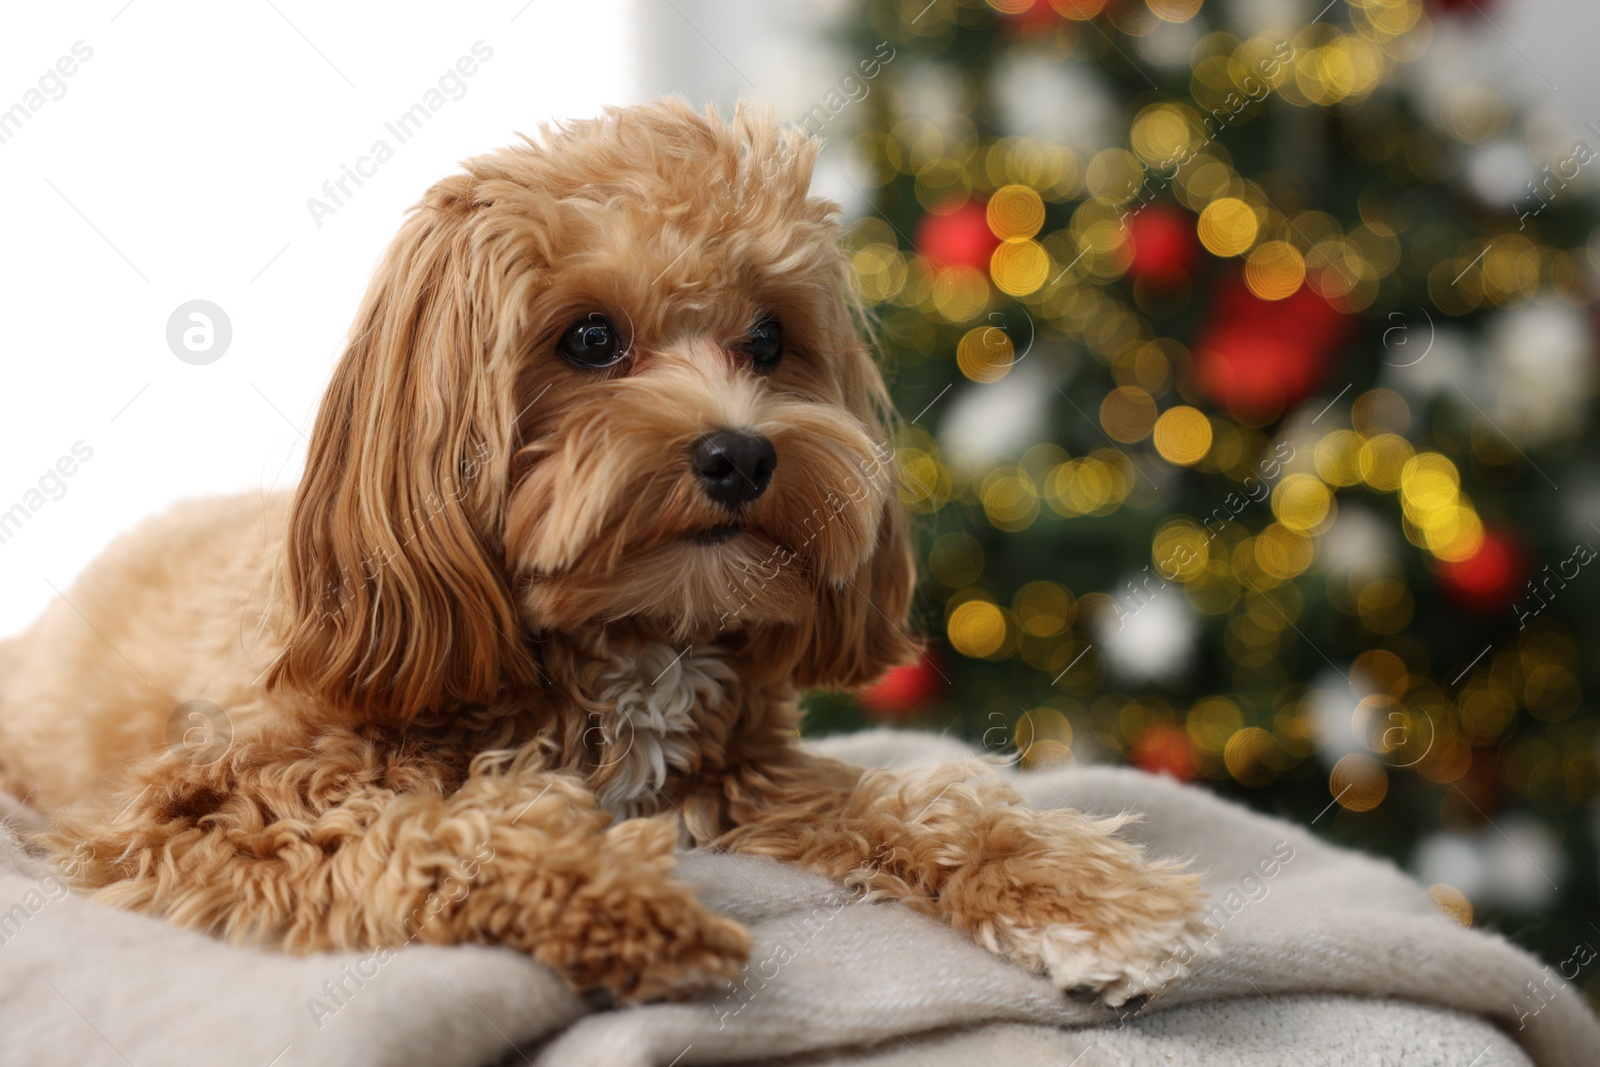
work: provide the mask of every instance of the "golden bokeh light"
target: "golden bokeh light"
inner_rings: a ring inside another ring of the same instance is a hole
[[[1024,633],[1036,637],[1052,637],[1065,631],[1076,618],[1077,603],[1070,591],[1052,581],[1034,581],[1023,585],[1017,592],[1013,600],[1013,610]]]
[[[1435,513],[1437,517],[1433,524],[1423,528],[1424,546],[1440,560],[1457,562],[1469,559],[1477,554],[1485,540],[1482,521],[1474,510],[1464,505],[1458,505]]]
[[[911,510],[926,514],[937,510],[949,500],[953,486],[949,472],[936,455],[918,448],[901,448],[897,454],[899,474],[899,499]]]
[[[1210,557],[1210,537],[1195,521],[1186,517],[1169,518],[1157,531],[1152,542],[1152,561],[1156,575],[1163,581],[1181,580],[1186,582],[1205,573]]]
[[[987,308],[990,294],[987,281],[983,273],[970,267],[954,266],[943,268],[936,272],[932,285],[932,301],[935,308],[947,321],[959,323],[973,320]]]
[[[1073,738],[1073,728],[1067,717],[1057,708],[1045,706],[1028,709],[1019,715],[1013,728],[1013,741],[1020,766],[1026,770],[1039,770],[1072,762],[1071,746]]]
[[[1329,782],[1330,792],[1340,806],[1350,811],[1363,812],[1376,808],[1386,797],[1389,785],[1387,772],[1376,759],[1364,753],[1352,753],[1341,758],[1332,769]]]
[[[1447,457],[1438,453],[1427,452],[1417,454],[1405,463],[1401,470],[1399,486],[1404,510],[1408,517],[1420,525],[1426,525],[1428,514],[1443,508],[1453,507],[1460,502],[1460,474],[1454,463]]]
[[[1359,28],[1366,30],[1379,39],[1388,39],[1398,37],[1411,31],[1423,17],[1423,4],[1418,0],[1364,0],[1351,6],[1353,20]]]
[[[1008,639],[1008,623],[1005,613],[995,604],[981,600],[968,600],[957,606],[951,613],[947,623],[947,633],[951,646],[962,655],[974,658],[985,658],[996,654],[1004,648]]]
[[[1167,461],[1179,466],[1189,466],[1204,458],[1211,447],[1213,438],[1211,425],[1205,414],[1193,407],[1179,405],[1161,414],[1154,425],[1154,444],[1159,454]]]
[[[1017,240],[1035,237],[1043,224],[1046,215],[1043,201],[1038,192],[1025,185],[1011,184],[998,189],[989,200],[986,209],[986,219],[991,231],[1002,240]]]
[[[908,272],[904,257],[889,244],[871,244],[852,254],[851,261],[863,297],[870,301],[879,302],[892,299],[906,283]]]
[[[998,529],[1008,532],[1016,532],[1027,528],[1038,515],[1038,493],[1030,477],[1019,467],[1000,467],[985,475],[979,488],[979,497],[989,522]]]
[[[1259,222],[1253,209],[1242,199],[1225,197],[1214,201],[1202,211],[1198,224],[1198,236],[1207,250],[1220,257],[1237,256],[1249,250],[1256,240],[1259,230]]]
[[[1064,18],[1077,21],[1088,21],[1098,16],[1107,6],[1108,0],[1049,0],[1051,7]]]
[[[1185,728],[1197,750],[1210,756],[1221,756],[1230,738],[1243,728],[1243,717],[1238,705],[1226,697],[1214,696],[1198,700],[1190,710],[1185,722]]]
[[[1333,496],[1327,486],[1314,476],[1302,473],[1287,475],[1272,492],[1272,509],[1275,516],[1289,530],[1302,533],[1318,529],[1328,518],[1333,506]]]
[[[1120,386],[1106,395],[1100,406],[1100,420],[1107,436],[1121,443],[1135,443],[1149,436],[1156,422],[1156,405],[1149,393],[1135,386]]]
[[[1362,445],[1357,464],[1363,481],[1373,489],[1388,492],[1399,488],[1401,471],[1414,454],[1414,449],[1410,442],[1396,434],[1386,433],[1366,440]]]
[[[1361,436],[1351,431],[1342,429],[1330,432],[1319,440],[1314,451],[1314,461],[1318,474],[1325,482],[1338,487],[1348,487],[1358,484],[1361,480],[1360,459],[1363,441]]]
[[[1014,348],[1007,331],[993,324],[973,327],[963,335],[957,347],[957,364],[963,375],[975,382],[984,383],[994,382],[1004,377],[1015,363]]]
[[[1247,727],[1234,733],[1224,747],[1224,763],[1230,775],[1241,784],[1251,787],[1259,787],[1270,783],[1276,775],[1276,766],[1281,750],[1272,734],[1258,727]]]
[[[1113,206],[1125,204],[1136,196],[1146,175],[1145,167],[1132,152],[1119,148],[1107,148],[1096,154],[1089,162],[1085,175],[1086,187],[1093,198],[1104,205]]]
[[[1540,276],[1540,257],[1538,249],[1531,241],[1519,234],[1507,234],[1499,237],[1491,244],[1482,261],[1482,276],[1486,294],[1493,303],[1506,304],[1516,298],[1532,296],[1538,285]]]
[[[1387,388],[1378,388],[1366,391],[1351,404],[1351,422],[1359,433],[1370,436],[1388,433],[1403,435],[1411,427],[1412,417],[1409,404],[1401,395]]]
[[[1470,898],[1458,889],[1443,883],[1436,883],[1429,886],[1428,893],[1441,912],[1463,927],[1470,927],[1473,921],[1474,911]]]
[[[1045,480],[1045,499],[1052,510],[1065,517],[1108,514],[1120,505],[1129,492],[1129,474],[1125,470],[1127,461],[1108,449],[1111,459],[1099,453],[1079,459],[1072,459],[1051,469]]]
[[[1025,296],[1039,289],[1049,276],[1050,257],[1040,244],[1030,239],[1004,241],[991,255],[990,274],[998,288],[1011,296]]]
[[[1165,178],[1187,151],[1192,153],[1195,146],[1196,128],[1191,119],[1192,113],[1188,108],[1172,103],[1160,103],[1147,106],[1134,121],[1130,134],[1130,142],[1135,152],[1146,164],[1158,169],[1158,173],[1148,176],[1153,179]]]
[[[1200,10],[1203,0],[1147,0],[1149,10],[1159,18],[1169,23],[1183,23],[1193,18]]]
[[[1256,538],[1254,544],[1254,559],[1265,574],[1281,581],[1297,577],[1311,565],[1315,554],[1315,543],[1301,532],[1281,523],[1272,523]]]
[[[1279,300],[1288,297],[1299,289],[1305,278],[1305,262],[1301,253],[1292,245],[1280,239],[1263,243],[1250,252],[1246,261],[1245,276],[1247,286],[1257,296],[1265,300]]]

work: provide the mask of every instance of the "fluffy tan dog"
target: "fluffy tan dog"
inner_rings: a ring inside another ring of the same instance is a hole
[[[52,844],[98,899],[230,938],[304,951],[480,941],[521,948],[583,988],[633,1000],[681,994],[740,973],[749,945],[743,928],[706,910],[670,870],[679,841],[785,859],[936,916],[1065,989],[1119,1004],[1160,991],[1204,938],[1195,878],[1111,835],[1116,824],[1065,811],[1034,812],[977,764],[912,774],[866,771],[806,753],[797,741],[799,691],[864,685],[912,652],[903,631],[915,576],[888,455],[885,388],[862,341],[834,204],[807,197],[816,144],[742,111],[729,124],[669,101],[547,131],[540,140],[478,158],[431,189],[403,226],[370,286],[319,412],[303,480],[291,499],[250,496],[185,504],[114,544],[26,634],[0,647],[0,783],[53,816]],[[226,710],[225,737],[195,746],[169,742],[175,712],[203,700]]]

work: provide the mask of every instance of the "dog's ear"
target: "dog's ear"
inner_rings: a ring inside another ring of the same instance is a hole
[[[845,404],[861,421],[879,448],[869,476],[887,489],[874,552],[849,583],[822,590],[814,620],[794,672],[795,684],[805,688],[856,689],[876,681],[887,671],[914,658],[918,647],[906,631],[916,580],[915,562],[905,511],[898,498],[898,481],[891,440],[892,410],[882,376],[852,329],[839,372]]]
[[[270,685],[293,688],[334,710],[367,718],[406,719],[422,711],[491,700],[525,654],[520,647],[517,615],[505,575],[499,533],[510,464],[510,385],[494,379],[483,290],[494,288],[474,270],[469,179],[462,175],[436,184],[404,225],[373,279],[316,419],[305,474],[291,504],[281,588],[287,638],[267,677]]]

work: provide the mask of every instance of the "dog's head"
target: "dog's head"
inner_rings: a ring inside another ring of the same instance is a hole
[[[858,333],[848,262],[838,246],[837,207],[807,195],[817,144],[742,109],[729,124],[670,100],[547,131],[538,141],[478,158],[430,190],[401,230],[374,278],[317,419],[306,474],[293,502],[284,575],[289,627],[271,678],[355,712],[401,718],[425,709],[486,701],[530,667],[526,641],[629,621],[688,642],[721,641],[762,672],[781,672],[801,687],[864,685],[910,652],[903,628],[914,577],[890,462],[885,387]]]

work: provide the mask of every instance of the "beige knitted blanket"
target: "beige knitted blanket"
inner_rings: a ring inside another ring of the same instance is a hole
[[[511,951],[472,946],[292,958],[230,947],[150,919],[109,910],[68,893],[60,880],[0,829],[0,1064],[225,1064],[246,1067],[532,1064],[620,1067],[722,1063],[861,1064],[930,1067],[961,1064],[1184,1065],[1374,1064],[1572,1067],[1600,1063],[1600,1025],[1556,971],[1600,966],[1589,952],[1548,968],[1495,936],[1460,928],[1437,913],[1423,889],[1387,864],[1327,846],[1295,826],[1259,816],[1191,788],[1121,769],[1072,768],[1014,777],[1030,804],[1148,814],[1135,833],[1157,852],[1190,855],[1207,871],[1222,952],[1142,1016],[1125,1018],[1063,999],[1049,985],[897,905],[857,903],[839,886],[803,871],[748,857],[690,853],[680,867],[710,905],[751,925],[756,945],[744,982],[685,1003],[593,1013],[544,969]],[[967,750],[939,738],[878,732],[822,743],[829,752],[865,764],[960,758]]]

